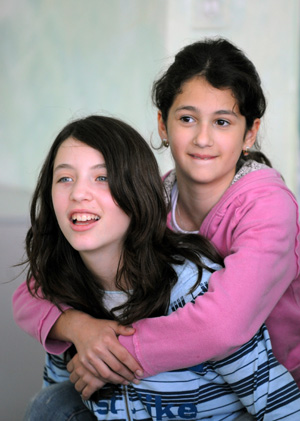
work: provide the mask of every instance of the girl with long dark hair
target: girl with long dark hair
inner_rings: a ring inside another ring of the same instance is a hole
[[[110,117],[90,116],[68,124],[57,136],[43,165],[33,197],[31,208],[31,225],[26,238],[27,262],[29,266],[27,278],[34,294],[39,294],[59,307],[63,303],[96,318],[111,319],[128,326],[142,318],[164,316],[189,302],[193,303],[198,295],[205,295],[211,273],[221,268],[222,260],[211,244],[203,236],[175,233],[166,227],[167,210],[164,201],[163,187],[155,158],[145,140],[133,129],[126,124]],[[262,326],[253,338],[230,357],[218,362],[209,362],[183,370],[162,373],[144,380],[123,386],[105,385],[85,405],[98,419],[140,419],[169,419],[174,416],[179,419],[225,418],[232,420],[249,412],[255,416],[267,413],[277,417],[300,413],[300,393],[290,374],[274,359],[266,327]],[[52,396],[65,385],[70,390],[66,365],[77,349],[70,348],[65,354],[58,356],[47,354],[42,395]],[[44,405],[42,413],[34,406],[40,420],[53,419],[58,407],[53,399],[47,399],[48,407]],[[55,415],[55,419],[69,419],[61,407],[60,415]],[[66,399],[67,406],[71,403]]]

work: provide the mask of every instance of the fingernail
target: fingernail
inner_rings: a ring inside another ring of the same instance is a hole
[[[139,385],[140,384],[140,380],[136,379],[133,379],[132,383],[137,384],[135,385]]]
[[[143,372],[140,370],[138,370],[135,372],[136,376],[141,377],[143,376]]]

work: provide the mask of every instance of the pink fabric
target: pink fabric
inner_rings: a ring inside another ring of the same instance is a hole
[[[196,300],[196,304],[189,304],[166,317],[142,320],[134,324],[136,332],[133,336],[120,337],[120,341],[140,362],[148,375],[195,365],[206,360],[223,358],[252,337],[265,320],[269,329],[274,352],[279,361],[289,369],[300,386],[300,302],[298,206],[294,197],[282,181],[280,176],[273,168],[253,172],[245,176],[229,188],[218,203],[211,211],[202,224],[200,233],[211,240],[225,258],[225,269],[213,274],[210,279],[208,293]],[[168,218],[169,226],[171,214]]]
[[[210,279],[208,293],[196,300],[196,304],[189,304],[166,317],[144,319],[134,324],[136,331],[133,336],[119,337],[120,341],[136,358],[144,368],[146,375],[195,365],[207,360],[220,359],[231,353],[251,338],[265,320],[269,329],[274,352],[279,361],[289,369],[300,386],[300,311],[299,238],[298,207],[295,198],[282,181],[280,176],[274,169],[266,169],[253,172],[244,176],[227,190],[222,198],[210,212],[202,224],[200,232],[211,240],[225,258],[225,269],[213,274]],[[33,300],[23,283],[13,295],[13,307],[16,322],[21,328],[41,342],[49,352],[60,353],[69,346],[59,341],[49,341],[46,336],[60,314],[57,308],[45,300]]]
[[[54,305],[51,302],[41,298],[40,299],[32,297],[27,288],[26,282],[23,282],[13,294],[13,312],[16,323],[28,334],[39,341],[43,345],[47,352],[58,355],[68,349],[71,344],[69,343],[56,340],[48,339],[48,335],[51,329],[61,314],[61,311]],[[68,309],[69,307],[61,304],[62,310]]]

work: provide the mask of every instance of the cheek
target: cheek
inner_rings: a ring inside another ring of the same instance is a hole
[[[222,144],[223,150],[230,154],[230,153],[236,156],[240,156],[240,154],[243,148],[244,142],[243,137],[242,139],[241,133],[240,133],[233,136],[229,136],[223,139]]]
[[[122,226],[127,223],[128,220],[130,220],[129,216],[126,214],[114,200],[111,195],[108,191],[107,194],[103,194],[102,193],[100,202],[101,202],[100,206],[107,212],[109,212],[112,218],[113,218],[117,221],[119,221],[119,224],[122,224]]]
[[[125,236],[128,230],[130,223],[131,219],[130,218],[121,208],[117,207],[115,207],[113,212],[112,213],[113,217],[113,221],[115,228],[119,233],[121,236]],[[118,221],[117,223],[115,222]]]
[[[130,218],[121,208],[117,208],[116,210],[115,208],[115,214],[116,218],[120,221],[120,226],[124,227],[128,227],[130,222]]]
[[[175,140],[171,139],[170,144],[170,150],[172,155],[175,159],[181,155],[183,151],[184,145],[183,147],[183,142],[179,142]]]

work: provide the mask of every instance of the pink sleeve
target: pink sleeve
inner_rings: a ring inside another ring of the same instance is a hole
[[[70,347],[70,343],[59,341],[58,340],[48,339],[48,334],[58,318],[60,317],[61,311],[53,304],[51,302],[41,298],[34,298],[29,292],[27,288],[26,282],[24,282],[16,290],[13,295],[12,301],[14,318],[19,327],[42,344],[47,352],[54,354],[60,354]],[[65,310],[69,307],[63,305],[61,309]]]
[[[145,376],[153,375],[157,373],[195,365],[208,360],[223,358],[251,339],[261,325],[266,320],[281,297],[299,273],[297,249],[299,245],[297,239],[299,232],[297,206],[293,198],[283,190],[264,194],[262,188],[262,195],[256,195],[244,203],[239,203],[234,214],[229,222],[235,228],[230,233],[230,239],[223,235],[223,242],[231,241],[231,248],[225,261],[225,269],[214,273],[210,278],[208,291],[196,300],[195,304],[188,304],[168,316],[141,320],[133,325],[136,330],[134,336],[119,337],[120,341],[136,358],[144,368]],[[295,312],[299,315],[300,278],[293,282],[293,291],[285,306],[285,311],[295,317]],[[288,340],[282,327],[277,321],[277,335]],[[296,344],[300,343],[299,330]]]

